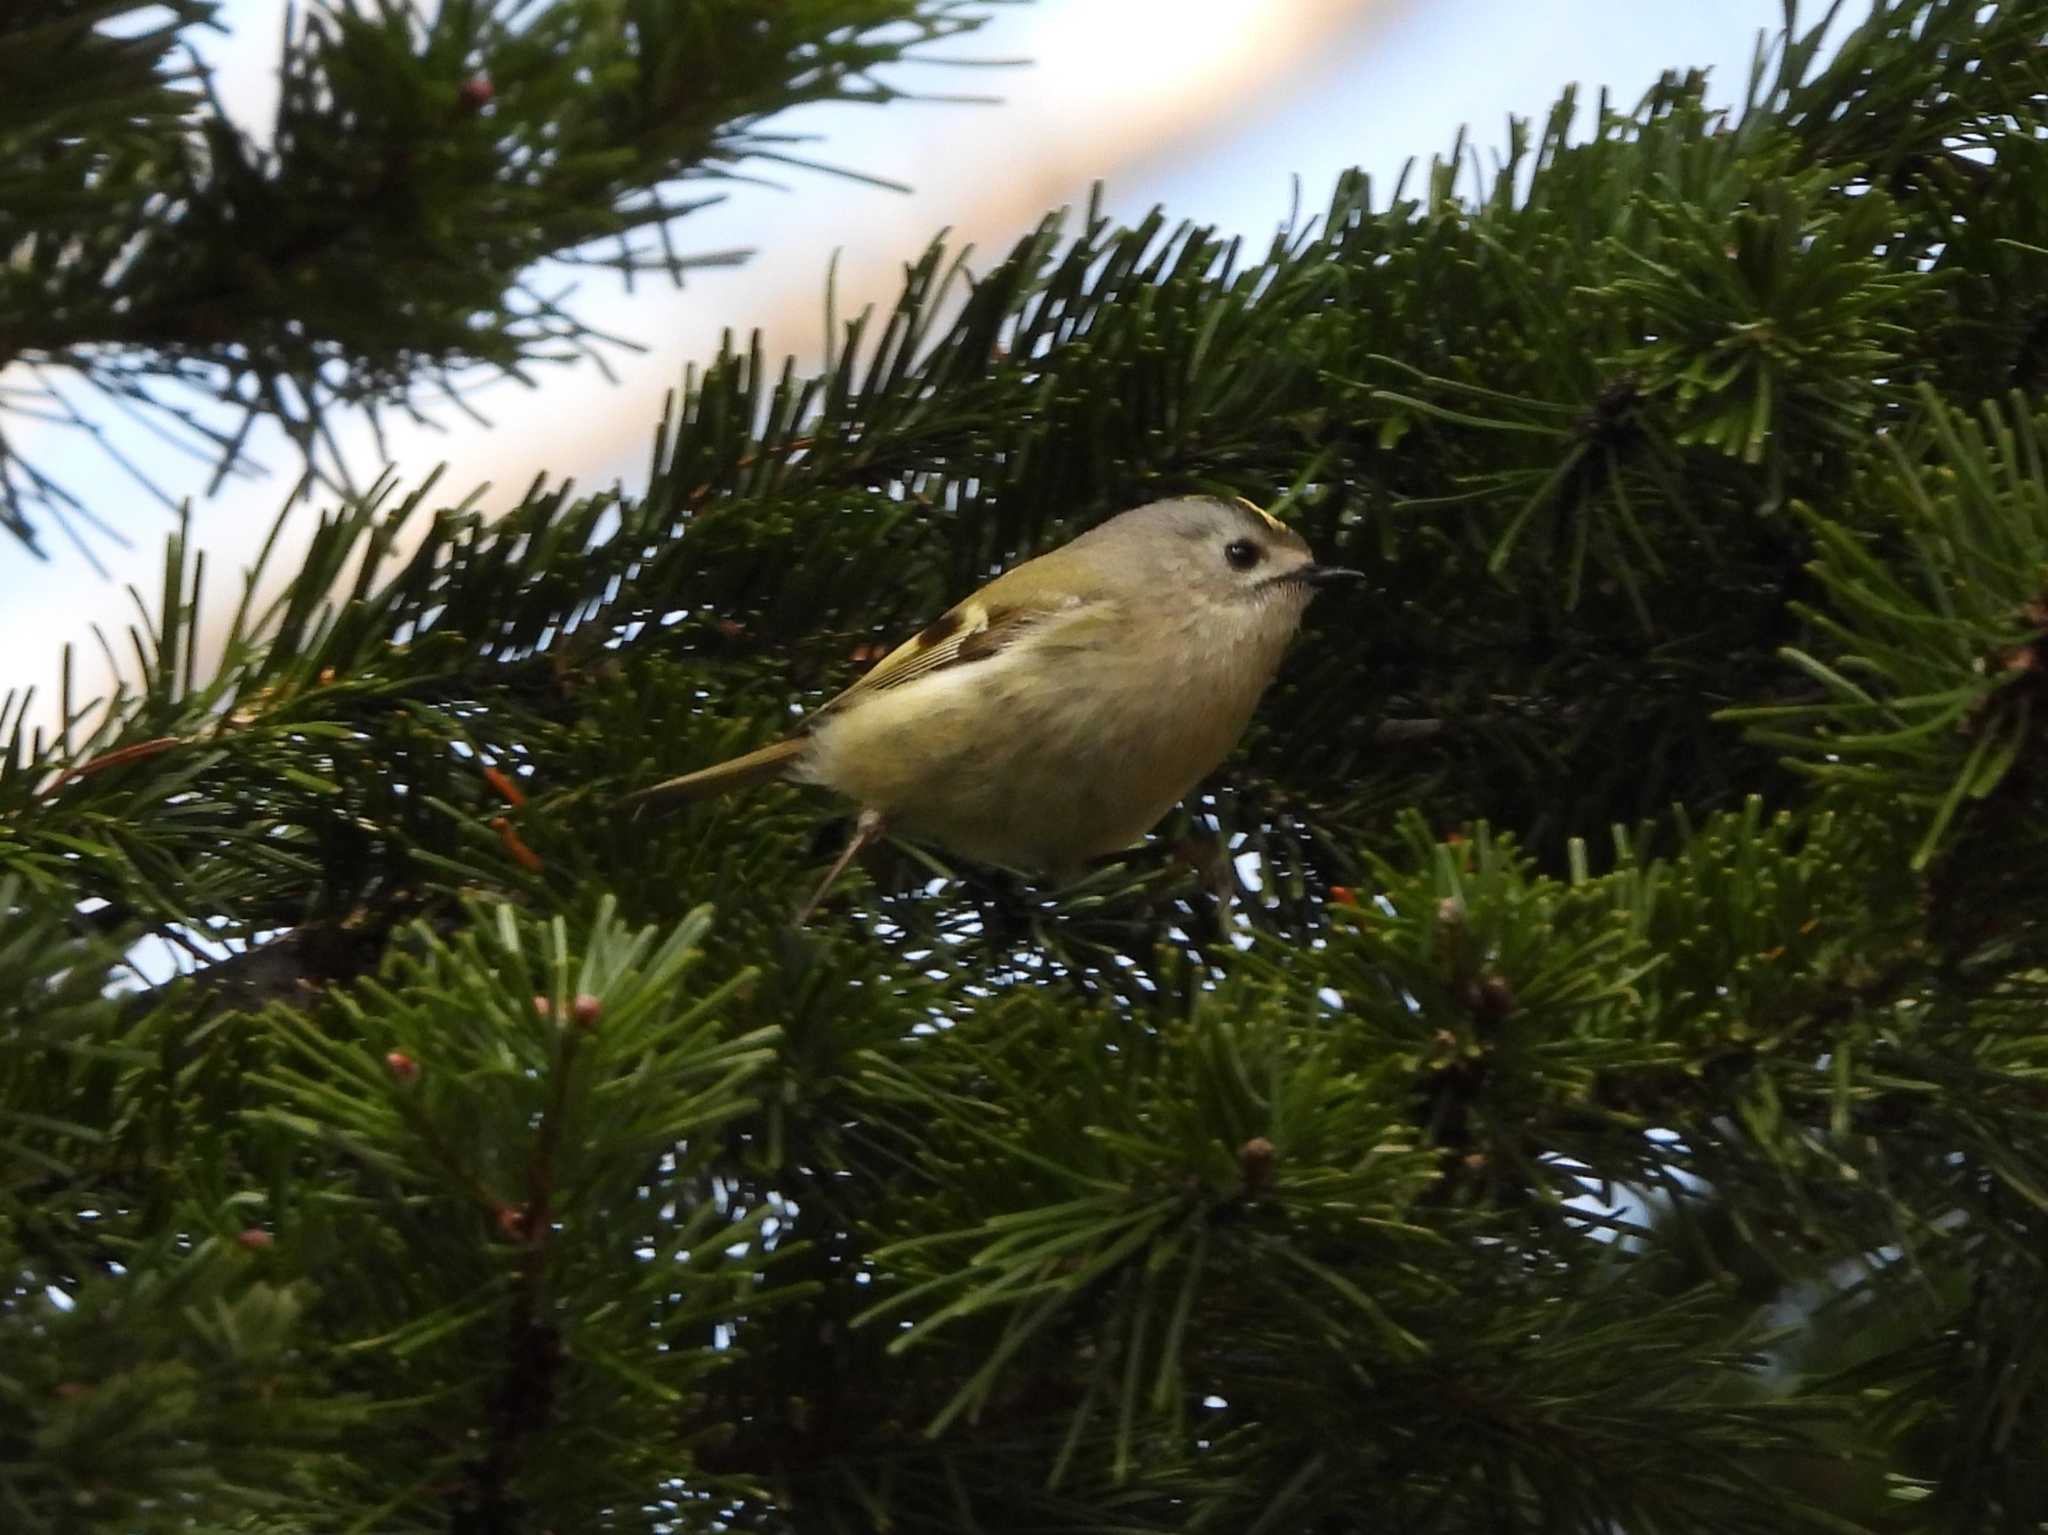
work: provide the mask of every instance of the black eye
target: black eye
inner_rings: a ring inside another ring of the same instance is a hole
[[[1263,551],[1259,545],[1248,539],[1237,539],[1225,546],[1224,552],[1227,562],[1235,569],[1242,571],[1249,570],[1259,564],[1263,557]]]

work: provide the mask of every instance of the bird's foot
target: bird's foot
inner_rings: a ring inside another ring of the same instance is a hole
[[[800,928],[806,925],[825,896],[859,853],[886,835],[886,819],[880,811],[865,807],[857,818],[853,835],[817,888],[796,914],[795,925]]]

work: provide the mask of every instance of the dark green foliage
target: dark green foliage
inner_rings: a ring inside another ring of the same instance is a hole
[[[1989,402],[1980,425],[1929,395],[1917,448],[1889,440],[1887,457],[1872,466],[1869,494],[1887,520],[1860,529],[1812,516],[1819,549],[1813,570],[1825,589],[1826,606],[1806,616],[1835,653],[1832,666],[1800,650],[1788,654],[1826,690],[1821,701],[1734,712],[1733,717],[1771,722],[1757,737],[1802,750],[1821,779],[1873,786],[1889,802],[1932,807],[1915,864],[1931,861],[1964,802],[1995,799],[2017,833],[2036,820],[2031,755],[2041,742],[2040,708],[2048,661],[2039,644],[2048,623],[2048,478],[2032,400],[2016,395],[2008,412]],[[1810,737],[1785,736],[1775,726],[1810,721],[1820,726]]]
[[[135,688],[35,737],[24,700],[0,717],[0,1168],[0,1504],[22,1529],[899,1532],[2034,1531],[2048,1521],[2041,1296],[2048,1295],[2048,849],[2040,800],[2048,516],[2038,325],[2048,266],[2048,13],[2039,5],[1886,0],[1824,62],[1795,35],[1729,118],[1673,75],[1634,112],[1558,113],[1469,201],[1445,164],[1387,196],[1347,178],[1324,217],[1251,258],[1197,230],[1051,222],[973,279],[935,248],[890,314],[846,323],[818,378],[737,349],[696,370],[658,432],[643,497],[535,492],[501,521],[388,482],[330,512],[279,603],[242,603],[218,669],[197,661],[195,621],[222,609],[181,536],[136,645]],[[1320,603],[1242,751],[1153,840],[1059,891],[891,848],[794,932],[788,916],[846,830],[792,789],[629,820],[618,794],[764,741],[989,572],[1131,503],[1188,489],[1252,495],[1371,581]],[[121,958],[152,938],[187,954],[183,979],[137,988]]]
[[[685,253],[674,242],[676,220],[718,197],[679,189],[732,178],[754,161],[806,166],[799,137],[768,126],[775,113],[816,101],[890,102],[904,93],[873,74],[923,44],[971,32],[987,5],[960,0],[570,0],[318,1],[289,13],[276,120],[260,145],[228,119],[206,76],[173,51],[179,28],[211,17],[207,0],[19,0],[0,15],[0,369],[19,362],[33,386],[0,397],[0,523],[35,548],[31,512],[99,523],[89,499],[50,479],[6,440],[6,410],[66,423],[104,439],[116,464],[129,464],[63,388],[73,376],[157,431],[171,430],[216,460],[216,478],[250,467],[243,451],[258,420],[275,419],[323,480],[346,483],[330,419],[336,407],[430,415],[493,373],[538,382],[534,365],[599,354],[617,341],[581,324],[537,264],[593,265],[680,282],[691,267],[740,261],[746,252]]]

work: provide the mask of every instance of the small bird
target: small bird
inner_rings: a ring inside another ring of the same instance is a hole
[[[1065,879],[1094,858],[1134,844],[1219,763],[1238,741],[1316,590],[1361,573],[1316,562],[1303,537],[1248,501],[1197,497],[1158,501],[1121,513],[1060,547],[1012,568],[937,618],[804,720],[790,738],[631,794],[627,806],[692,800],[773,779],[822,785],[860,806],[854,837],[796,918],[801,926],[860,849],[888,833],[929,843],[972,860]]]

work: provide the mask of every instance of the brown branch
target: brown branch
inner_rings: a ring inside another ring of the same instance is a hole
[[[485,1405],[490,1439],[484,1453],[470,1465],[452,1527],[479,1535],[521,1535],[524,1507],[513,1489],[524,1444],[548,1425],[555,1402],[555,1384],[564,1355],[559,1329],[547,1320],[547,1259],[552,1233],[556,1172],[569,1086],[586,1029],[596,1023],[595,1005],[579,997],[572,1017],[561,1019],[561,1048],[553,1066],[547,1101],[535,1131],[528,1164],[526,1205],[500,1209],[500,1229],[521,1245],[518,1279],[508,1323],[504,1374]]]

